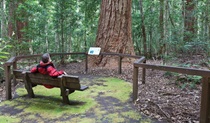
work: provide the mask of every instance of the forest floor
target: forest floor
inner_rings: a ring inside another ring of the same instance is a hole
[[[141,71],[139,71],[139,88],[138,99],[134,104],[138,111],[152,118],[158,119],[160,121],[166,121],[170,123],[199,123],[200,108],[201,86],[199,82],[196,84],[191,83],[186,77],[185,75],[180,75],[172,76],[167,74],[167,72],[155,70],[146,70],[146,84],[142,84],[140,80],[141,80]],[[132,83],[133,69],[133,64],[125,61],[122,65],[122,74],[118,74],[118,66],[116,62],[112,62],[104,67],[89,67],[86,74],[84,69],[85,65],[83,62],[77,62],[59,66],[56,68],[65,70],[69,74],[76,74],[74,73],[95,75],[116,77]],[[178,59],[173,62],[167,63],[167,65],[181,64],[188,67],[202,69],[209,69],[209,65],[204,61],[202,56],[194,56],[196,57]],[[1,83],[0,88],[0,102],[5,99],[5,83]],[[162,64],[162,60],[148,60],[147,63],[159,65]],[[13,85],[13,91],[15,88]]]

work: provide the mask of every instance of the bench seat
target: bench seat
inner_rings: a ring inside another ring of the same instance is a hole
[[[75,90],[82,91],[88,88],[88,86],[82,85],[80,85],[80,80],[78,76],[67,75],[63,75],[56,77],[55,78],[48,75],[46,75],[39,73],[31,73],[30,71],[18,70],[13,70],[14,78],[22,80],[22,81],[25,85],[25,87],[28,93],[29,97],[33,98],[35,97],[32,87],[33,89],[33,85],[41,85],[45,84],[48,85],[52,85],[52,86],[60,88],[61,92],[61,95],[63,99],[63,103],[68,104],[69,104],[69,100],[68,96],[69,94],[74,92]],[[69,92],[67,95],[67,88]]]

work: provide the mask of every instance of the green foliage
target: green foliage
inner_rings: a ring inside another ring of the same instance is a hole
[[[164,78],[165,77],[173,81],[175,81],[175,84],[182,89],[188,88],[193,89],[195,89],[197,84],[198,86],[201,82],[202,77],[200,76],[192,75],[188,75],[172,72],[165,72],[164,74]],[[184,64],[173,64],[172,66],[180,67],[189,68],[197,68],[201,66],[199,65],[206,65],[205,67],[208,67],[208,64],[205,62],[207,61],[202,61],[201,63],[197,64],[186,63]]]
[[[200,54],[200,53],[208,55],[210,50],[210,46],[208,30],[208,21],[210,17],[209,14],[209,9],[210,4],[206,1],[197,1],[195,9],[193,13],[196,19],[195,29],[195,33],[190,32],[186,31],[184,26],[183,7],[184,2],[181,0],[176,0],[164,1],[165,6],[164,9],[164,38],[161,37],[160,18],[159,19],[161,5],[159,0],[151,1],[142,1],[142,4],[144,16],[144,24],[142,24],[140,11],[139,0],[133,0],[132,11],[132,33],[134,45],[136,52],[141,55],[143,52],[143,39],[142,41],[143,36],[142,32],[141,25],[144,25],[146,29],[147,47],[147,52],[153,56],[158,55],[167,55],[172,53],[175,54],[179,53],[186,54]],[[166,51],[161,54],[161,45],[166,44]],[[190,37],[189,39],[185,39],[184,36]],[[167,54],[163,53],[167,52]],[[168,56],[163,56],[166,57]]]
[[[169,78],[179,75],[177,74],[179,73],[169,72],[168,71],[164,73],[164,77]]]
[[[185,77],[179,76],[177,77],[176,84],[182,89],[189,88],[193,89],[196,88],[196,85],[201,83],[201,81],[202,77],[200,76],[186,75]]]
[[[10,55],[9,56],[10,52],[9,54],[9,49],[11,49],[11,45],[7,44],[9,43],[4,40],[0,38],[0,81],[3,77],[3,70],[4,70],[3,66],[4,62],[6,62],[8,59]]]
[[[25,20],[29,24],[21,31],[24,32],[24,38],[22,42],[16,49],[21,49],[25,47],[24,43],[30,47],[30,53],[35,54],[46,52],[82,52],[87,51],[87,48],[94,45],[98,20],[100,0],[78,1],[72,0],[74,1],[64,0],[45,0],[47,1],[39,0],[27,0],[18,6],[16,14],[21,15],[17,19],[24,21]],[[24,16],[22,16],[24,12]]]
[[[171,79],[169,80],[174,80],[176,85],[182,89],[188,88],[193,89],[195,89],[197,84],[200,84],[201,82],[202,77],[201,76],[191,75],[185,75],[177,73],[171,72],[165,72],[164,77]]]
[[[182,51],[182,53],[191,55],[196,54],[207,54],[208,53],[208,49],[210,48],[208,43],[206,42],[199,41],[196,41],[192,42],[188,42],[182,47],[181,47],[180,51]]]
[[[6,10],[4,13],[6,18],[15,19],[11,22],[21,21],[22,22],[26,22],[25,28],[21,30],[24,35],[20,42],[17,38],[16,32],[14,29],[14,36],[10,37],[13,42],[15,54],[29,53],[32,54],[39,54],[45,52],[82,52],[87,51],[90,46],[94,46],[98,24],[101,0],[88,0],[84,1],[70,0],[25,0],[17,4],[17,0],[13,2],[19,6],[15,10],[14,17],[10,17],[9,8],[9,0],[6,0]],[[161,5],[159,0],[153,1],[143,1],[144,25],[146,29],[146,36],[147,52],[152,56],[160,56],[164,59],[168,60],[172,57],[167,55],[180,53],[185,54],[196,54],[200,53],[209,55],[210,51],[210,43],[208,30],[208,21],[210,17],[208,13],[210,5],[208,1],[197,1],[196,7],[194,14],[196,18],[195,27],[196,32],[192,34],[192,32],[187,32],[184,27],[183,6],[184,2],[181,0],[176,0],[164,1],[164,37],[161,36],[160,19],[160,9]],[[139,0],[132,0],[132,37],[134,44],[135,50],[139,56],[144,52],[143,47],[142,32],[141,28],[142,24],[139,2]],[[164,52],[160,52],[162,44],[166,44],[166,48]],[[192,40],[184,39],[187,41],[183,41],[185,33]],[[0,8],[0,12],[4,9]],[[0,17],[3,18],[3,13]],[[15,23],[13,26],[16,27]]]

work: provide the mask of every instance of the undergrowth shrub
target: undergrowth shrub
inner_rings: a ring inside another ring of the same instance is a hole
[[[198,41],[194,41],[192,42],[186,42],[186,44],[181,47],[180,48],[181,53],[192,55],[197,54],[208,54],[209,49],[209,45],[208,42]]]
[[[176,84],[179,88],[184,89],[186,88],[195,89],[197,84],[198,86],[201,82],[202,77],[201,76],[191,75],[187,75],[171,72],[165,72],[164,77],[171,79],[169,80],[174,80],[175,82],[175,86]]]
[[[4,62],[6,62],[8,60],[9,56],[9,52],[8,52],[11,47],[12,46],[7,43],[7,42],[0,38],[0,81],[4,80],[3,79],[4,73],[4,67],[3,66]]]

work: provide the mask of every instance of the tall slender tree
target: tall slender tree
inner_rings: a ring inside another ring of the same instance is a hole
[[[187,42],[191,42],[193,39],[196,31],[195,28],[195,22],[196,20],[194,11],[195,7],[196,3],[195,5],[195,0],[185,0],[185,2],[183,3],[185,3],[183,8],[184,8],[183,12],[184,16],[184,41]]]
[[[164,12],[165,8],[164,10],[165,5],[164,0],[160,0],[160,8],[159,17],[159,21],[160,27],[159,25],[160,33],[160,38],[159,42],[160,46],[159,53],[157,53],[161,56],[165,53],[166,45],[164,40],[165,36],[165,30],[164,25],[165,27],[164,19],[165,21],[164,16],[164,14],[165,10]]]
[[[0,29],[1,34],[0,37],[5,37],[6,35],[6,13],[5,15],[6,9],[6,1],[4,0],[1,1],[1,6],[0,10],[1,16],[0,15],[1,21],[0,25],[1,23],[1,31]]]
[[[11,37],[13,36],[15,29],[15,22],[14,24],[15,18],[15,7],[16,9],[15,5],[15,1],[9,0],[9,4],[8,2],[9,6],[9,14],[8,18],[9,16],[8,21],[8,37],[12,38]]]
[[[27,25],[27,19],[26,12],[23,7],[22,9],[20,6],[21,5],[26,1],[24,0],[16,0],[18,1],[14,0],[15,1],[9,0],[9,18],[8,31],[9,29],[8,34],[8,36],[11,37],[14,35],[15,35],[15,40],[16,38],[19,42],[23,42],[22,41],[24,37],[24,33],[23,30]]]
[[[210,23],[209,24],[210,18],[210,11],[209,13],[210,9],[210,1],[208,0],[206,2],[206,9],[205,14],[206,12],[205,16],[206,14],[205,21],[205,28],[206,28],[205,32],[205,36],[207,40],[209,39],[210,39]],[[210,40],[209,40],[209,42],[210,44]]]
[[[139,1],[140,5],[140,9],[141,21],[141,27],[143,39],[143,42],[144,56],[148,57],[147,56],[147,38],[145,26],[144,22],[144,18],[143,5],[143,0],[141,0]]]
[[[18,0],[17,3],[17,7],[16,5],[17,10],[16,11],[16,16],[15,14],[16,18],[16,33],[17,39],[20,43],[21,42],[23,41],[25,37],[23,29],[27,27],[28,22],[27,21],[27,14],[25,9],[23,8],[22,7],[22,3],[23,5],[26,0]]]

